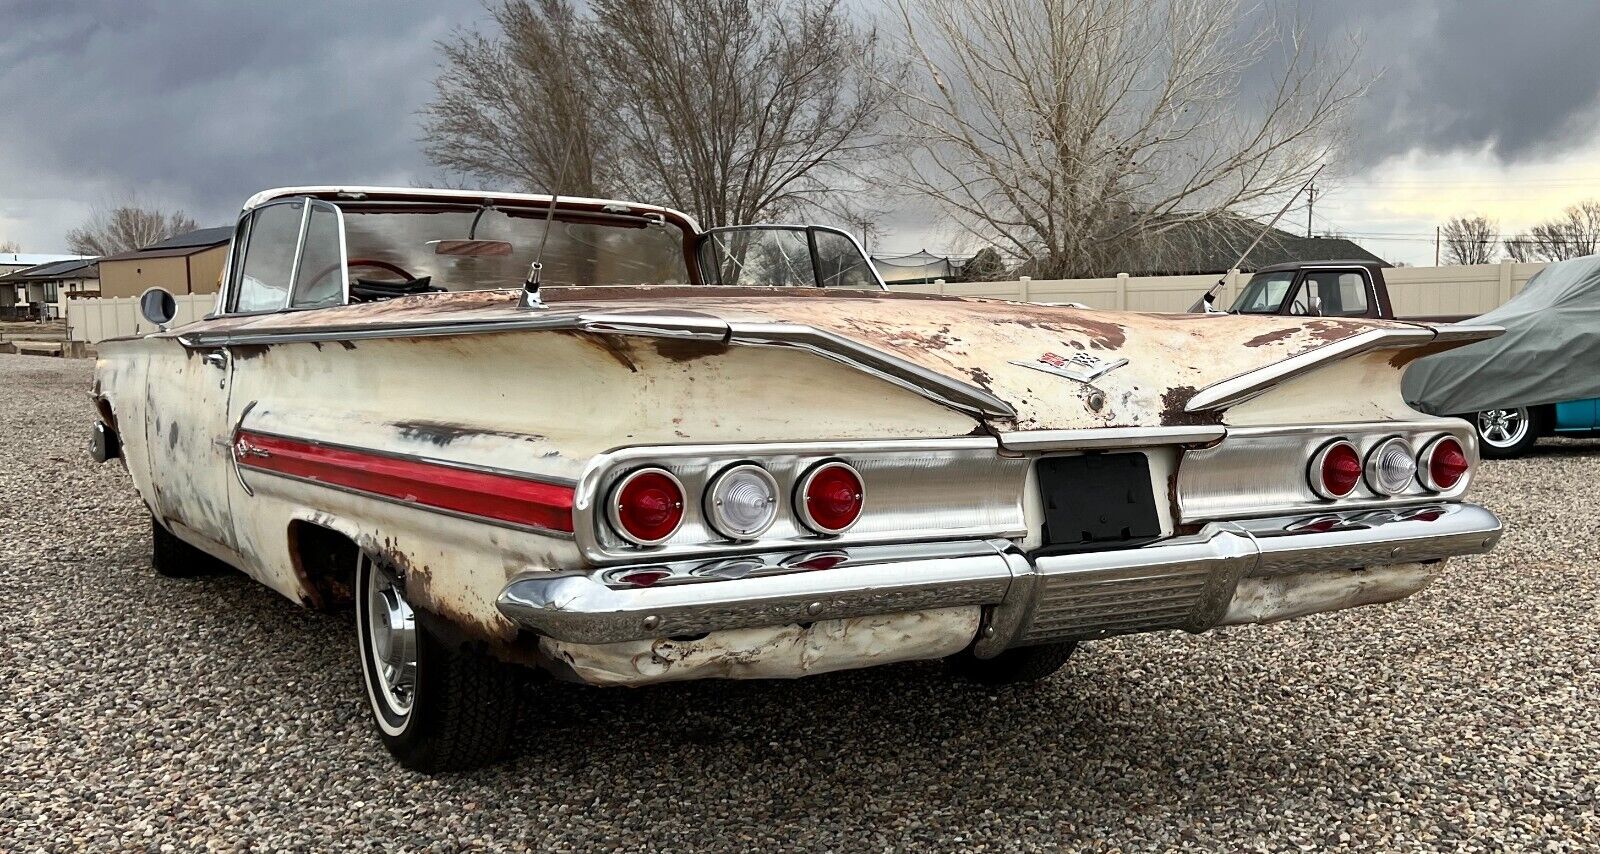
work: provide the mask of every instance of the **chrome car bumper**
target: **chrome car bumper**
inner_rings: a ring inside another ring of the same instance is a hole
[[[770,626],[966,605],[990,606],[974,652],[985,657],[1014,646],[1163,629],[1202,631],[1227,622],[1258,621],[1402,597],[1426,583],[1425,573],[1407,572],[1405,585],[1364,599],[1350,592],[1364,574],[1347,571],[1427,563],[1490,550],[1500,537],[1500,523],[1488,510],[1472,504],[1436,504],[1407,508],[1211,523],[1195,534],[1170,538],[1140,547],[1081,553],[1024,555],[1006,540],[852,548],[837,554],[844,561],[827,569],[797,570],[780,555],[749,561],[742,577],[724,578],[682,565],[650,567],[673,572],[666,581],[645,588],[607,583],[629,569],[594,573],[530,573],[510,581],[498,598],[499,611],[520,627],[561,641],[594,644],[690,635],[725,629]],[[1290,606],[1235,602],[1246,595],[1259,599],[1263,589],[1293,590],[1298,586],[1307,591]],[[1326,584],[1330,571],[1349,584]]]

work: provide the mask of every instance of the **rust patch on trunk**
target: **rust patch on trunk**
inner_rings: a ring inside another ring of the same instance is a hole
[[[1184,408],[1199,390],[1192,386],[1180,386],[1170,389],[1162,395],[1161,423],[1165,425],[1182,426],[1212,425],[1221,423],[1220,413],[1213,411],[1189,412]]]
[[[1259,347],[1287,339],[1293,336],[1297,330],[1292,328],[1285,328],[1255,336],[1244,343],[1245,347]]]
[[[678,363],[690,362],[704,357],[724,355],[730,346],[721,341],[711,341],[699,339],[665,338],[654,338],[654,346],[657,353],[670,361]]]
[[[992,394],[993,390],[992,386],[993,378],[987,371],[980,367],[967,369],[973,382]]]
[[[1085,316],[1085,312],[1057,307],[1040,307],[1045,310],[1028,310],[1022,306],[1015,306],[1019,310],[988,313],[984,319],[1002,323],[1010,323],[1028,328],[1054,332],[1061,335],[1086,338],[1091,349],[1115,350],[1126,344],[1126,330],[1121,324]]]
[[[1402,349],[1393,355],[1388,361],[1391,366],[1397,368],[1403,367],[1418,359],[1442,352],[1454,349],[1461,346],[1461,342],[1434,342],[1430,344]]]
[[[226,347],[233,358],[240,361],[248,361],[265,355],[271,348],[271,344],[237,344]]]
[[[1330,343],[1339,341],[1364,331],[1372,327],[1359,322],[1328,320],[1314,320],[1306,323],[1305,328],[1311,338],[1324,343]]]
[[[631,372],[637,372],[638,368],[628,354],[626,340],[613,336],[602,335],[588,332],[579,331],[564,334],[570,334],[580,341],[601,350]]]

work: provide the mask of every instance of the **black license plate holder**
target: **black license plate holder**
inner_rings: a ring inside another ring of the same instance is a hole
[[[1105,453],[1040,459],[1036,466],[1036,476],[1044,508],[1043,550],[1056,552],[1087,551],[1131,546],[1157,539],[1161,534],[1147,455],[1140,453]]]

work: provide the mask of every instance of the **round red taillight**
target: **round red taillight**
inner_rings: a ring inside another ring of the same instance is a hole
[[[1457,485],[1471,467],[1463,446],[1452,436],[1443,436],[1431,443],[1424,451],[1419,462],[1418,475],[1425,487],[1432,491],[1446,491]]]
[[[864,488],[859,472],[843,462],[826,462],[812,469],[800,482],[795,503],[801,522],[808,528],[818,533],[833,535],[841,533],[850,528],[860,517],[864,504]]]
[[[1364,468],[1358,451],[1349,441],[1338,440],[1322,447],[1312,458],[1308,473],[1309,484],[1316,494],[1326,499],[1337,499],[1349,496],[1361,479]]]
[[[664,469],[647,468],[635,471],[623,478],[614,489],[608,507],[608,517],[614,529],[627,540],[639,545],[657,545],[667,540],[677,531],[684,518],[684,490],[677,478]]]

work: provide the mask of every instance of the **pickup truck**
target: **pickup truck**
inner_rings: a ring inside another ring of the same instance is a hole
[[[1314,316],[1452,323],[1469,319],[1464,316],[1396,317],[1380,264],[1362,260],[1290,262],[1261,268],[1253,275],[1231,307],[1230,313],[1258,315]],[[1600,399],[1581,399],[1539,406],[1512,406],[1457,414],[1474,425],[1483,457],[1508,458],[1524,454],[1542,436],[1600,437]]]

